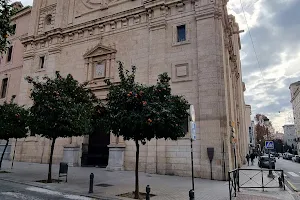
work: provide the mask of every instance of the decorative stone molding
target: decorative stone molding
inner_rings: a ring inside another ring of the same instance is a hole
[[[38,34],[40,34],[45,31],[48,31],[54,28],[54,24],[56,11],[55,8],[56,8],[56,4],[52,4],[54,5],[51,5],[41,9],[40,12],[38,28]]]
[[[116,22],[114,21],[113,20],[110,24],[110,26],[111,30],[115,30],[116,28]]]
[[[160,7],[161,15],[162,16],[167,16],[168,14],[168,12],[169,8],[167,6],[163,5]]]
[[[87,8],[92,9],[98,9],[103,10],[108,8],[108,0],[81,0],[81,1]]]
[[[147,12],[147,13],[149,20],[151,20],[153,15],[153,10],[152,9],[148,9]]]
[[[133,19],[134,17],[134,23],[136,24],[140,23],[140,19],[142,17],[139,15],[134,15]]]
[[[173,83],[187,81],[191,81],[192,79],[192,61],[190,60],[185,60],[187,61],[182,61],[175,63],[172,64],[171,75],[171,80]]]
[[[155,30],[162,29],[166,29],[167,23],[166,24],[166,20],[164,17],[158,20],[151,20],[149,24],[149,30],[153,31]]]
[[[184,6],[186,5],[182,2],[178,3],[177,2],[176,7],[178,12],[183,12],[184,10]]]
[[[112,79],[113,77],[113,71],[115,63],[115,58],[116,50],[111,47],[109,47],[105,46],[100,43],[93,48],[87,51],[83,56],[85,60],[85,65],[87,69],[87,80],[89,83],[88,87],[93,91],[107,89],[107,86],[104,82],[105,79]]]
[[[128,23],[128,22],[127,18],[122,18],[121,21],[122,26],[121,24],[122,27],[127,27]]]

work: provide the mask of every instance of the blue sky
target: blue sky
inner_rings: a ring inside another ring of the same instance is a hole
[[[228,6],[229,12],[235,16],[241,29],[246,31],[241,34],[242,49],[241,50],[243,80],[246,84],[245,101],[252,106],[252,114],[261,113],[267,115],[271,120],[276,130],[282,130],[282,126],[287,123],[293,123],[292,116],[290,99],[289,86],[292,82],[298,81],[300,76],[300,42],[299,38],[300,28],[300,14],[299,10],[300,4],[300,0],[229,0]],[[245,16],[248,23],[259,62],[260,68],[257,62],[247,28],[246,23]],[[31,5],[33,0],[20,0],[25,5]],[[245,11],[245,14],[242,12],[241,1]]]

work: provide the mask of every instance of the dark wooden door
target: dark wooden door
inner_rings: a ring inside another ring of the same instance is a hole
[[[110,144],[110,135],[105,133],[99,132],[95,131],[97,132],[95,132],[89,136],[88,155],[88,164],[89,166],[93,166],[106,167],[108,163],[109,149],[107,146]]]

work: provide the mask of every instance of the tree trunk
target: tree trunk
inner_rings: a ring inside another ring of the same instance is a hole
[[[51,147],[50,158],[49,164],[48,177],[47,183],[52,183],[52,162],[53,154],[55,143],[56,138],[53,138]]]
[[[134,141],[136,142],[136,160],[135,175],[135,199],[139,199],[139,180],[138,173],[139,169],[138,171],[139,159],[139,145],[138,140]]]
[[[6,140],[6,144],[2,153],[0,163],[0,171],[2,166],[2,161],[6,150],[9,142],[9,140]]]

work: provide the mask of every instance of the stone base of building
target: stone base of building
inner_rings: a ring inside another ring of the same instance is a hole
[[[10,160],[11,147],[11,143],[10,145],[9,143],[4,154],[3,160]],[[0,144],[0,156],[1,156],[3,151],[5,147],[5,144]]]
[[[109,149],[109,156],[108,165],[106,169],[110,171],[117,171],[124,170],[124,160],[125,144],[110,144],[112,145],[108,145]]]
[[[79,159],[80,148],[79,146],[70,144],[71,145],[68,145],[64,146],[63,155],[63,162],[68,163],[68,166],[72,167],[76,167],[79,166],[79,162],[78,157]]]

